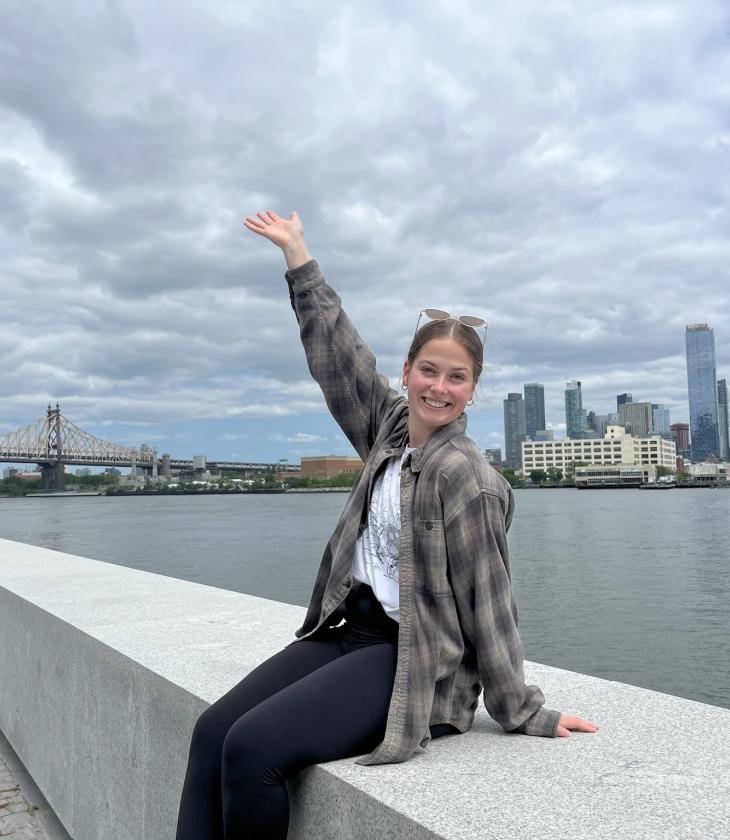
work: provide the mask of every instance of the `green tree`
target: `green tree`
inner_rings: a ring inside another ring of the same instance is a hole
[[[513,488],[520,488],[524,486],[524,482],[521,476],[516,475],[516,473],[512,470],[503,470],[502,474],[509,483]]]
[[[6,479],[0,480],[0,494],[15,497],[21,497],[32,491],[36,491],[40,489],[40,476],[38,480],[30,480],[22,479],[16,476],[12,476]]]
[[[588,466],[587,462],[577,461],[571,461],[566,466],[564,484],[573,486],[575,482],[575,468],[580,467]]]
[[[673,474],[673,470],[668,467],[659,465],[656,469],[657,478],[667,476]]]
[[[558,484],[562,481],[563,477],[563,472],[561,469],[554,467],[549,467],[547,470],[548,480],[553,484]]]
[[[534,484],[538,485],[541,484],[548,479],[548,473],[541,469],[534,469],[529,472],[530,481]]]

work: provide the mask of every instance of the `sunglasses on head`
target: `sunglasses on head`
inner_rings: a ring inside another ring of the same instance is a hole
[[[417,333],[419,328],[421,317],[425,315],[428,319],[438,321],[455,320],[465,326],[475,329],[480,327],[484,327],[484,337],[480,339],[483,345],[485,341],[487,329],[487,323],[485,319],[476,316],[468,315],[452,315],[444,310],[429,308],[420,311],[415,333]]]

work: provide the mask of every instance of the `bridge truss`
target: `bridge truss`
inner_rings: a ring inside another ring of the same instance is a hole
[[[153,467],[154,453],[148,450],[138,451],[111,443],[85,432],[62,414],[58,402],[54,410],[49,404],[46,416],[41,418],[34,424],[0,436],[0,461],[18,463],[36,463],[42,466],[43,486],[59,489],[63,486],[63,465],[68,464],[99,466],[128,466]]]

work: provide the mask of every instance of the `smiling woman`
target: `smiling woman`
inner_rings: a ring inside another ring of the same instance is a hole
[[[482,369],[482,344],[473,327],[454,317],[438,318],[417,331],[402,370],[407,400],[377,371],[372,351],[360,337],[306,247],[297,213],[287,220],[270,211],[246,219],[245,227],[282,248],[286,261],[289,293],[312,376],[322,389],[328,408],[365,463],[323,556],[305,621],[290,645],[257,668],[201,715],[194,730],[178,819],[177,840],[211,840],[226,837],[285,838],[290,817],[286,780],[311,764],[359,755],[358,764],[369,765],[405,761],[433,738],[465,732],[471,727],[480,692],[490,715],[507,731],[552,737],[569,735],[571,729],[595,733],[597,725],[546,708],[540,688],[526,685],[510,577],[506,536],[514,505],[509,485],[490,465],[467,435],[464,409],[471,399]]]

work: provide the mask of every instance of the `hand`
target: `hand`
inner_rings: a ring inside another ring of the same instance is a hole
[[[271,210],[257,213],[257,218],[248,216],[243,223],[251,231],[267,238],[282,249],[296,238],[303,238],[303,227],[295,210],[289,220],[280,217]]]
[[[283,250],[288,269],[292,270],[302,265],[312,259],[304,242],[302,224],[296,212],[292,212],[290,219],[281,218],[271,210],[257,213],[257,218],[247,216],[243,224],[251,231],[268,239]]]
[[[599,729],[598,725],[588,722],[578,717],[565,715],[561,715],[556,732],[556,735],[560,737],[570,737],[570,730],[595,733]]]

